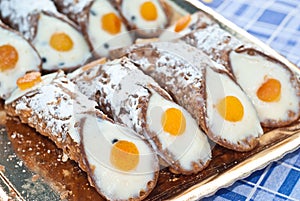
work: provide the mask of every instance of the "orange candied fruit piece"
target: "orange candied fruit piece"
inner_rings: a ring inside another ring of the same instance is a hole
[[[25,90],[30,88],[34,86],[43,80],[41,78],[41,73],[39,72],[31,72],[26,74],[22,77],[20,77],[17,81],[17,85],[21,90]]]
[[[244,108],[242,104],[238,98],[234,96],[227,96],[221,100],[217,105],[217,109],[220,115],[226,120],[232,122],[236,122],[242,120],[242,119],[244,115]]]
[[[150,1],[147,1],[143,3],[140,8],[140,13],[143,18],[148,21],[152,21],[156,20],[158,16],[157,9],[155,5],[155,4]]]
[[[175,108],[169,108],[163,113],[162,117],[161,122],[163,126],[163,130],[166,132],[170,133],[171,135],[176,136],[183,134],[186,128],[186,120],[183,114],[179,109]]]
[[[12,46],[8,44],[0,46],[0,72],[3,71],[7,70],[12,69],[16,66],[17,63],[19,58],[17,50]]]
[[[103,15],[101,20],[102,22],[102,29],[111,34],[116,34],[120,33],[122,24],[121,20],[116,14],[111,12],[112,13],[110,13]]]
[[[179,32],[186,28],[190,22],[191,20],[191,15],[187,14],[189,15],[184,16],[178,20],[174,29],[175,32]]]
[[[118,169],[124,171],[128,171],[132,170],[137,167],[137,166],[139,162],[139,151],[135,144],[131,142],[123,140],[119,140],[121,141],[117,141],[113,146],[110,155],[110,159],[112,164]]]
[[[270,78],[272,79],[265,80],[267,81],[263,83],[257,91],[257,97],[261,100],[265,102],[275,102],[279,100],[281,95],[281,84],[278,80],[274,79]]]
[[[73,49],[74,44],[71,38],[68,34],[61,32],[57,32],[52,35],[49,42],[51,47],[56,50],[62,52],[71,51],[69,50]]]

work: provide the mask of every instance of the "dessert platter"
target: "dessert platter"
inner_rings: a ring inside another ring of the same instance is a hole
[[[276,160],[297,149],[300,144],[300,71],[296,66],[268,46],[196,0],[61,0],[26,1],[0,0],[1,17],[0,30],[0,199],[8,200],[196,200],[210,195]]]

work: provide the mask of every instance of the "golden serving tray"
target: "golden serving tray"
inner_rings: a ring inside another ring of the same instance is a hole
[[[64,200],[104,200],[96,192],[93,188],[88,185],[85,173],[80,170],[74,162],[70,161],[65,162],[59,161],[56,163],[54,159],[46,156],[49,151],[53,157],[62,159],[62,155],[61,151],[56,149],[52,142],[36,133],[34,130],[22,124],[17,119],[9,119],[5,126],[0,127],[0,184],[5,192],[0,191],[0,198],[10,197],[10,200],[39,200],[44,201],[49,200],[53,201]],[[160,171],[159,179],[156,187],[146,200],[194,200],[214,194],[218,189],[229,186],[238,180],[247,177],[253,172],[263,168],[273,161],[281,159],[285,155],[295,150],[300,147],[300,119],[298,121],[288,126],[268,131],[261,137],[259,146],[250,152],[236,152],[217,145],[214,147],[212,160],[209,166],[204,170],[197,174],[187,176],[181,175],[175,175],[164,169]],[[297,66],[293,64],[274,50],[262,42],[209,8],[204,5],[197,0],[167,0],[167,3],[172,7],[175,12],[175,18],[190,13],[200,10],[214,18],[221,26],[235,36],[253,44],[266,53],[278,59],[289,67],[289,68],[300,76],[300,71]],[[70,186],[68,184],[67,175],[62,174],[63,179],[54,179],[53,173],[59,175],[60,171],[65,172],[74,173],[79,179]],[[57,191],[64,192],[74,190],[72,195],[59,194]],[[36,152],[42,148],[47,151],[43,154],[36,155]],[[32,143],[41,145],[36,150],[32,150]],[[42,171],[47,166],[49,171]],[[90,197],[85,197],[85,195],[90,195]],[[31,150],[30,154],[26,151]],[[31,139],[35,139],[34,143]],[[22,149],[19,149],[21,144]]]

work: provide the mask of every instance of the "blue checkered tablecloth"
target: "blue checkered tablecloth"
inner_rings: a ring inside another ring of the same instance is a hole
[[[300,0],[212,0],[200,0],[204,3],[250,33],[269,45],[283,55],[292,62],[300,67]],[[266,201],[273,200],[277,201],[284,200],[300,200],[300,148],[298,150],[285,156],[283,159],[272,163],[262,170],[255,172],[247,178],[236,182],[232,186],[220,190],[213,196],[203,199],[205,201],[216,200],[227,200],[234,201],[239,200],[244,201]]]

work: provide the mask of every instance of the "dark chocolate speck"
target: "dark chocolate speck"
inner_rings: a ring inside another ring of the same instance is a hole
[[[41,58],[43,63],[46,63],[47,61],[48,60],[44,57]]]
[[[108,49],[109,48],[109,44],[108,43],[104,43],[104,48]]]
[[[118,142],[118,139],[113,139],[112,142],[112,144],[116,144],[114,143]]]

